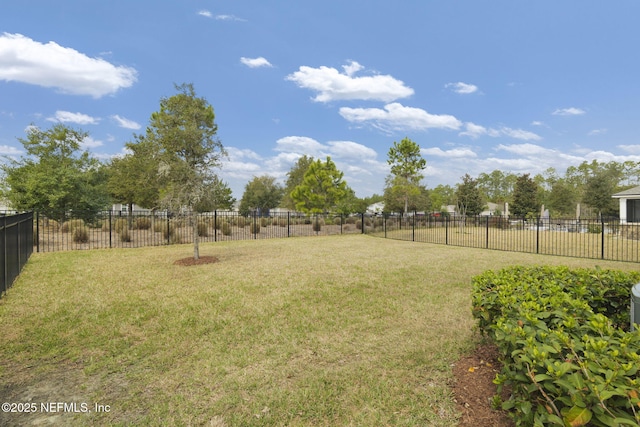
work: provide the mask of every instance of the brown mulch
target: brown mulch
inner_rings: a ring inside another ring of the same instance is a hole
[[[503,411],[493,409],[491,403],[493,396],[497,394],[496,387],[493,380],[501,367],[497,348],[491,344],[484,344],[477,347],[472,354],[463,357],[454,365],[453,370],[455,381],[453,388],[456,403],[462,416],[458,427],[515,427],[514,421]],[[502,400],[508,399],[508,391],[503,391]]]
[[[219,261],[217,257],[213,256],[200,256],[197,260],[192,257],[185,258],[177,260],[172,264],[176,265],[185,266],[201,265],[215,263]]]

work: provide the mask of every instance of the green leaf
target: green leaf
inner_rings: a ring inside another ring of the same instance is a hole
[[[587,425],[591,419],[593,414],[589,409],[576,406],[569,409],[563,408],[561,412],[567,425],[571,427],[577,427]]]

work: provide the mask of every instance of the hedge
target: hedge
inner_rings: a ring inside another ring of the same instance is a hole
[[[473,278],[472,309],[481,331],[493,339],[501,352],[503,368],[494,381],[498,386],[499,393],[507,385],[511,391],[510,399],[500,403],[503,409],[508,410],[519,426],[544,426],[548,425],[569,426],[640,426],[640,330],[630,331],[630,291],[632,286],[640,281],[640,273],[597,269],[570,269],[566,267],[527,267],[515,266],[497,272],[489,271]]]

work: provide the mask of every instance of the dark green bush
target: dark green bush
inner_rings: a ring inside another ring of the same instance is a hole
[[[586,425],[603,426],[638,425],[640,421],[640,355],[640,331],[629,332],[630,289],[640,278],[640,274],[598,269],[581,269],[571,270],[565,267],[512,267],[496,272],[487,272],[473,279],[473,314],[478,320],[481,331],[494,339],[504,358],[502,371],[494,381],[500,386],[509,385],[512,389],[511,398],[502,405],[504,409],[510,410],[518,425],[530,426],[559,425],[581,426]]]

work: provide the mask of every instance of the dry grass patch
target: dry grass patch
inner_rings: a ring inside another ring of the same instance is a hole
[[[451,365],[474,345],[473,320],[470,313],[471,276],[511,264],[567,264],[573,266],[594,266],[594,261],[429,245],[352,235],[346,236],[227,242],[201,245],[201,255],[217,258],[217,263],[184,267],[173,263],[191,254],[190,245],[149,248],[34,254],[13,288],[0,302],[0,323],[6,331],[0,351],[0,400],[9,401],[28,397],[28,391],[49,383],[48,396],[32,394],[33,399],[72,400],[110,405],[110,413],[59,414],[66,425],[262,425],[266,426],[413,425],[454,426],[459,416],[451,396]],[[22,422],[29,419],[21,415],[3,414],[0,423]],[[598,261],[599,266],[632,269],[635,265]],[[59,375],[73,365],[74,375]]]

